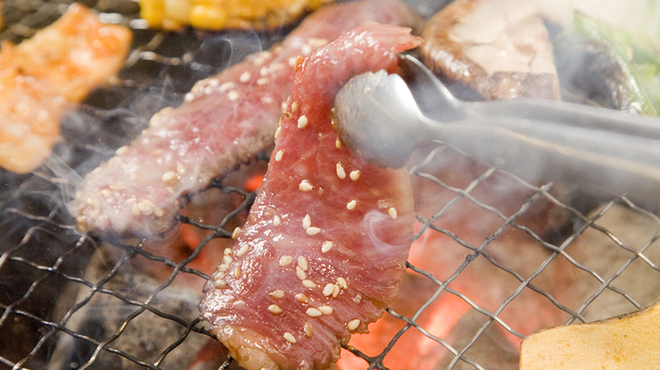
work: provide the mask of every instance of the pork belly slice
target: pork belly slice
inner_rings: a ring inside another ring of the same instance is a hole
[[[2,41],[0,55],[0,167],[16,173],[27,173],[37,168],[50,153],[52,147],[59,137],[60,132],[59,119],[97,86],[107,83],[123,65],[132,37],[130,30],[121,26],[102,23],[94,11],[74,2],[60,19],[36,33],[33,37],[15,45],[7,41]]]
[[[328,6],[311,15],[279,45],[270,50],[251,55],[244,61],[211,78],[198,82],[178,108],[167,108],[156,114],[150,121],[149,127],[128,146],[119,148],[115,156],[87,175],[70,208],[81,231],[92,230],[100,234],[110,232],[131,236],[149,236],[167,231],[174,223],[176,215],[183,201],[182,196],[204,189],[212,179],[220,176],[242,163],[250,161],[260,152],[273,147],[273,135],[277,127],[283,104],[291,92],[295,63],[298,56],[304,56],[343,33],[363,24],[375,22],[407,25],[417,21],[417,17],[402,3],[388,0],[359,2]]]
[[[212,324],[212,331],[242,366],[248,369],[324,369],[338,359],[341,343],[347,343],[351,334],[367,332],[367,325],[378,319],[394,296],[405,270],[405,263],[412,238],[413,202],[408,170],[385,169],[366,163],[341,144],[333,127],[331,110],[335,93],[351,77],[361,73],[383,69],[393,72],[398,70],[397,53],[418,45],[422,40],[410,35],[409,29],[384,25],[372,25],[352,31],[313,54],[300,65],[281,125],[264,183],[243,229],[204,288],[205,297],[200,304],[201,317]]]
[[[447,6],[429,20],[423,32],[425,43],[422,48],[422,54],[427,65],[437,73],[444,75],[450,80],[465,84],[474,89],[486,100],[505,99],[519,97],[528,97],[560,100],[559,86],[552,45],[549,39],[547,30],[532,0],[458,0]]]

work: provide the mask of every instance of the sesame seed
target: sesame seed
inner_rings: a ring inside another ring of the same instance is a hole
[[[139,202],[135,204],[140,213],[145,214],[143,215],[148,215],[153,213],[153,208],[149,206],[149,205],[142,201]]]
[[[159,156],[163,154],[163,150],[161,149],[157,149],[153,150],[150,154],[150,155],[155,156]]]
[[[303,180],[299,185],[299,190],[306,192],[314,189],[314,186],[307,180]]]
[[[228,247],[223,250],[223,255],[231,255],[232,251],[232,249]]]
[[[97,208],[97,209],[92,210],[90,217],[93,219],[97,219],[100,215],[101,210]]]
[[[221,85],[220,85],[218,89],[220,93],[223,93],[237,86],[236,85],[234,82],[226,82]]]
[[[195,96],[194,94],[189,92],[185,94],[184,99],[185,102],[189,102],[193,100]]]
[[[265,58],[268,59],[272,58],[273,54],[269,51],[267,50],[261,52],[260,55]],[[280,52],[282,51],[282,47],[278,45],[272,50],[274,50],[279,53]]]
[[[239,99],[240,95],[240,93],[239,92],[235,90],[231,90],[227,95],[229,100],[231,101],[235,101]]]
[[[164,216],[164,212],[162,208],[155,208],[154,211],[154,215],[157,217],[162,217]]]
[[[141,213],[137,207],[136,203],[132,203],[131,206],[131,211],[133,216],[139,216]]]
[[[223,280],[225,276],[225,275],[224,271],[218,271],[218,273],[213,277],[214,281],[221,280]]]
[[[311,225],[311,216],[308,214],[307,213],[303,219],[302,224],[303,229],[308,229]]]
[[[311,47],[309,45],[305,44],[306,45],[303,45],[301,49],[301,53],[306,56],[310,55],[312,51]]]
[[[127,146],[123,146],[119,148],[118,148],[115,153],[117,155],[121,155],[125,153],[128,149],[128,147]]]
[[[295,295],[295,297],[299,302],[304,303],[308,303],[309,301],[308,297],[304,294],[303,293],[299,293]]]
[[[99,203],[97,199],[92,197],[87,197],[86,199],[86,203],[90,206],[94,207],[98,207],[99,205]]]
[[[322,312],[315,308],[309,308],[306,310],[306,314],[311,317],[318,317],[322,316]]]
[[[233,262],[233,257],[232,259],[231,255],[226,255],[224,256],[223,257],[223,263],[228,265],[229,264]]]
[[[324,288],[322,292],[325,297],[332,295],[335,285],[331,283],[328,283]]]
[[[273,218],[273,225],[275,226],[279,226],[281,223],[281,218],[279,216],[275,215]]]
[[[208,79],[207,81],[209,85],[215,88],[219,86],[219,82],[218,79],[214,78],[210,78],[212,79]]]
[[[310,45],[316,48],[318,48],[324,46],[329,43],[329,40],[324,38],[311,38],[306,42]]]
[[[214,283],[214,287],[220,289],[225,288],[227,285],[226,281],[222,280],[215,280]]]
[[[296,273],[297,277],[301,280],[305,280],[307,276],[306,277],[306,272],[301,269],[300,266],[297,266],[296,269]]]
[[[317,287],[317,284],[312,281],[307,279],[302,281],[303,286],[307,287],[305,288],[313,289]]]
[[[293,259],[292,257],[288,255],[285,255],[281,257],[279,261],[279,265],[283,267],[284,266],[286,266],[292,263]]]
[[[281,127],[278,127],[275,132],[274,137],[276,139],[278,139],[281,133]]]
[[[317,227],[310,227],[306,229],[306,233],[311,236],[313,236],[319,234],[321,231],[321,229]]]
[[[359,303],[360,303],[362,298],[360,294],[356,294],[356,296],[352,299],[354,303],[358,304]]]
[[[219,264],[221,265],[217,266],[216,271],[221,272],[226,272],[229,268],[230,267],[226,264]]]
[[[343,289],[347,289],[347,282],[343,277],[339,277],[338,279],[337,277],[337,283],[339,287]]]
[[[236,254],[237,257],[240,257],[246,254],[248,250],[249,246],[249,244],[245,243],[247,244],[243,244]]]
[[[353,170],[355,171],[351,171],[349,177],[350,175],[351,180],[356,181],[359,179],[360,175],[361,174],[359,170]]]
[[[296,101],[294,101],[291,106],[291,112],[294,113],[297,111],[298,106],[298,102]]]
[[[296,63],[297,59],[297,57],[289,57],[287,61],[289,66],[292,67],[294,67]]]
[[[174,187],[168,186],[165,188],[171,195],[175,195],[176,193],[176,191],[172,188]]]
[[[261,66],[265,61],[265,58],[262,56],[258,56],[260,57],[255,58],[253,62],[253,65],[257,66]]]
[[[273,99],[270,97],[262,97],[261,99],[262,103],[267,104],[271,104],[273,103]]]
[[[260,76],[264,77],[268,75],[268,67],[266,66],[262,66],[260,69],[260,73],[259,71]]]
[[[235,240],[239,235],[242,229],[240,228],[242,227],[236,227],[233,231],[231,237]]]
[[[287,109],[288,105],[286,101],[282,101],[281,104],[281,109],[283,113],[287,111]]]
[[[179,162],[178,161],[176,165],[177,169],[177,173],[180,175],[184,175],[186,171],[186,170],[183,164]]]
[[[285,68],[285,65],[282,63],[278,63],[274,64],[269,67],[269,71],[272,72],[276,72],[281,70]]]
[[[313,334],[313,328],[311,323],[307,322],[304,326],[304,331],[305,335],[309,338],[311,338]]]
[[[338,137],[335,142],[335,145],[337,149],[341,148],[342,144],[340,139]]]
[[[355,200],[351,200],[346,206],[346,207],[348,210],[352,210],[356,208],[357,204],[357,201]]]
[[[279,150],[276,154],[275,159],[277,162],[281,161],[282,157],[283,159],[284,150]]]
[[[354,319],[350,321],[349,321],[346,326],[349,331],[352,331],[358,328],[361,322],[359,319]]]
[[[308,261],[305,256],[299,256],[297,260],[299,267],[304,271],[308,271],[309,266]]]
[[[338,162],[336,165],[336,171],[338,178],[343,179],[347,178],[346,177],[346,173],[341,162]]]
[[[307,126],[309,122],[309,121],[306,115],[303,115],[298,118],[297,125],[298,128],[301,129]]]
[[[286,332],[283,336],[285,340],[293,344],[297,343],[296,342],[296,340],[292,333]]]
[[[163,182],[168,183],[176,179],[176,174],[175,172],[170,170],[170,171],[165,172],[162,176],[161,179]]]
[[[251,73],[248,71],[244,71],[239,78],[239,81],[244,83],[249,81],[251,78]]]
[[[337,285],[333,285],[333,289],[332,296],[335,298],[339,295],[340,291],[340,287]]]
[[[234,270],[234,274],[235,278],[239,279],[241,275],[241,271],[240,267],[237,266]]]
[[[331,250],[333,246],[333,242],[331,241],[326,241],[322,244],[322,249],[320,250],[324,253],[326,253]]]
[[[262,86],[266,85],[269,81],[269,78],[266,77],[262,77],[257,80],[257,85]]]
[[[284,291],[279,289],[270,293],[269,296],[274,299],[280,299],[284,297]]]
[[[332,307],[328,306],[321,306],[317,309],[324,315],[330,315],[334,312],[333,311]]]
[[[100,191],[101,195],[105,198],[109,198],[112,194],[112,192],[108,189],[104,189]]]
[[[108,163],[109,164],[112,166],[116,166],[119,167],[123,165],[123,161],[121,158],[117,157],[114,157],[110,159]]]
[[[277,305],[273,305],[275,304],[271,305],[268,308],[269,311],[274,314],[280,314],[282,313],[282,309]]]
[[[389,216],[393,219],[397,219],[398,215],[396,208],[392,207],[391,206],[388,210],[388,212]]]

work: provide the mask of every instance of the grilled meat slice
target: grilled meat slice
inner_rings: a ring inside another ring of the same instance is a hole
[[[329,6],[311,15],[279,45],[270,50],[249,56],[245,61],[227,69],[214,77],[198,82],[179,108],[167,108],[153,116],[148,127],[128,146],[118,149],[115,156],[86,176],[85,180],[70,208],[81,230],[92,230],[99,233],[116,233],[128,236],[149,236],[167,231],[173,225],[184,196],[204,189],[212,179],[220,176],[242,163],[252,160],[259,152],[272,148],[274,135],[282,109],[282,104],[291,92],[295,63],[298,56],[308,55],[315,49],[354,27],[370,22],[389,23],[407,25],[418,20],[400,1],[362,1]]]
[[[384,169],[367,163],[341,144],[333,127],[331,110],[334,96],[342,84],[355,74],[383,69],[393,72],[398,69],[396,53],[417,46],[422,40],[410,35],[410,29],[384,25],[374,25],[352,31],[313,54],[298,66],[293,92],[288,102],[264,184],[233,249],[228,249],[222,263],[205,286],[206,297],[200,304],[201,316],[212,324],[212,331],[246,369],[325,369],[338,359],[341,342],[346,343],[352,333],[366,332],[368,324],[378,319],[395,294],[405,270],[405,263],[412,238],[413,204],[410,180],[407,170]]]
[[[59,119],[94,88],[108,82],[120,69],[127,54],[132,37],[130,31],[123,26],[103,24],[93,11],[74,3],[59,20],[35,34],[32,38],[15,45],[7,41],[2,43],[0,55],[0,166],[13,172],[26,173],[38,167],[49,154],[60,133]]]

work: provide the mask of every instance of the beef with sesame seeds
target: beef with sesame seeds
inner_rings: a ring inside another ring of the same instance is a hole
[[[244,368],[251,369],[321,369],[329,367],[339,356],[341,343],[347,343],[352,333],[366,332],[368,324],[378,319],[394,296],[405,271],[405,263],[412,238],[413,202],[408,170],[383,169],[367,163],[344,146],[336,146],[337,134],[332,125],[331,111],[335,94],[343,83],[356,74],[383,69],[398,72],[397,53],[417,46],[422,40],[410,35],[410,29],[394,26],[372,25],[349,32],[304,60],[298,68],[288,106],[288,117],[283,119],[275,150],[287,153],[279,160],[271,160],[263,187],[232,250],[236,251],[248,244],[248,250],[242,257],[233,259],[228,267],[239,266],[244,272],[238,279],[225,272],[224,262],[205,286],[205,297],[200,304],[201,317],[212,325],[212,331]],[[349,173],[356,173],[350,178],[337,175],[337,162]],[[314,186],[308,190],[299,188],[304,179]],[[299,117],[307,117],[307,124],[299,129]],[[350,210],[346,204],[356,202]]]
[[[365,23],[377,22],[409,25],[418,19],[402,4],[395,0],[381,1],[360,1],[328,6],[312,14],[280,44],[270,50],[248,56],[246,60],[223,71],[217,76],[198,82],[179,107],[165,109],[153,116],[148,127],[129,146],[118,149],[115,157],[87,175],[70,207],[81,231],[90,230],[99,234],[114,233],[126,236],[150,236],[168,231],[176,221],[176,216],[186,196],[203,189],[214,179],[243,163],[254,159],[259,153],[272,147],[282,107],[282,103],[291,92],[295,63],[300,55],[306,55],[347,31]]]

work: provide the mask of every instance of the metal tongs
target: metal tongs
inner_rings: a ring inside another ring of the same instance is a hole
[[[510,172],[527,181],[560,181],[586,188],[595,188],[616,195],[625,195],[644,204],[660,205],[660,120],[608,109],[568,103],[534,99],[517,99],[505,101],[473,102],[458,101],[449,91],[421,62],[410,56],[403,56],[402,64],[412,77],[409,84],[399,75],[389,75],[384,71],[356,76],[342,88],[335,100],[335,114],[340,138],[361,157],[380,166],[397,168],[404,165],[417,145],[430,141],[441,141],[481,162]]]

